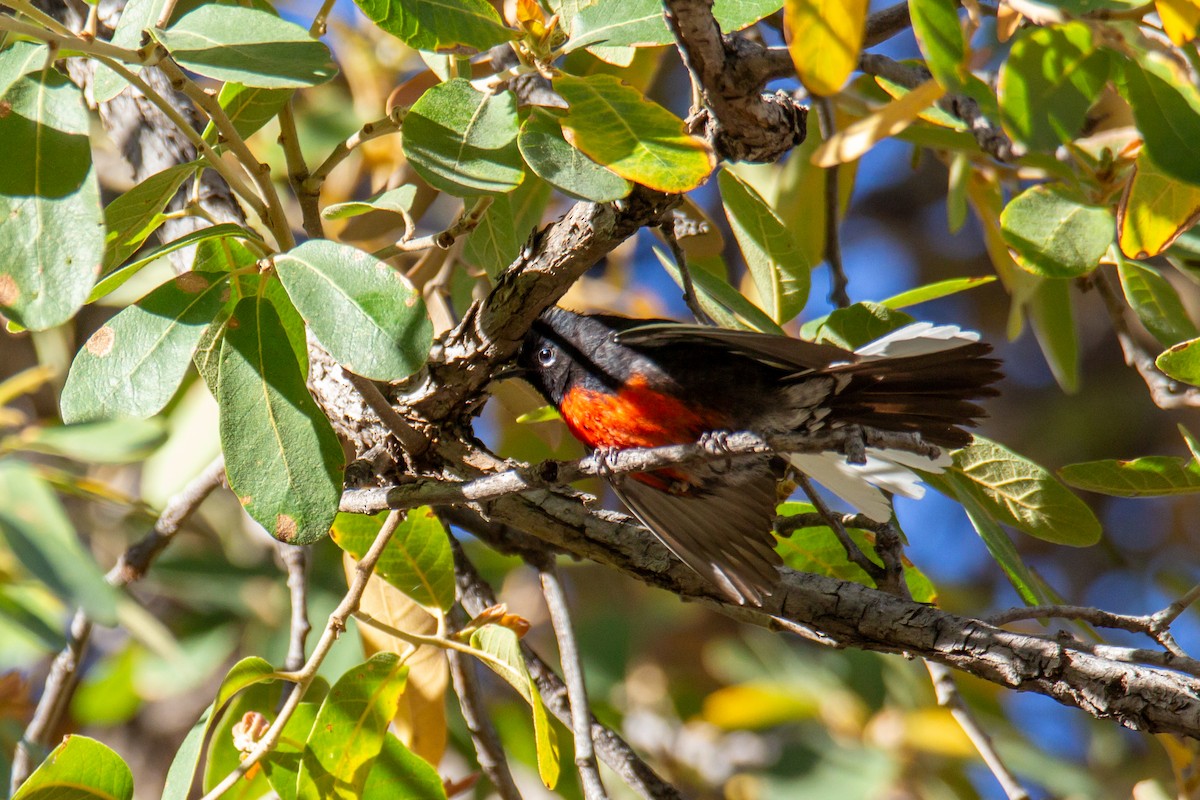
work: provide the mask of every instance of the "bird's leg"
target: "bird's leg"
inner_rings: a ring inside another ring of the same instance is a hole
[[[612,465],[613,459],[621,452],[621,447],[609,446],[602,446],[594,449],[593,454],[596,460],[597,470],[598,475],[611,483],[616,484],[624,479],[624,475],[615,472]]]
[[[717,430],[719,431],[707,431],[700,436],[698,443],[705,452],[717,456],[724,456],[723,463],[723,471],[728,472],[732,469],[732,456],[729,449],[728,440],[730,433],[729,431]]]

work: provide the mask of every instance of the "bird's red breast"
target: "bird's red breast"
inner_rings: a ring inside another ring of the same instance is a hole
[[[559,410],[564,422],[574,436],[592,448],[646,448],[695,442],[706,432],[730,428],[730,421],[722,414],[698,405],[690,405],[677,397],[655,390],[643,375],[634,375],[616,391],[600,391],[573,385],[564,395]],[[674,469],[633,475],[634,479],[665,491],[689,481],[684,473]]]

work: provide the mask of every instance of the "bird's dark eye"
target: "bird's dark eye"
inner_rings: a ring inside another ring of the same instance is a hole
[[[537,362],[543,367],[549,367],[554,364],[557,356],[557,351],[553,348],[548,346],[540,349],[537,354]]]

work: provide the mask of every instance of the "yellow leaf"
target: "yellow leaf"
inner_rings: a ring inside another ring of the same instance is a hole
[[[869,0],[787,0],[784,5],[784,30],[787,37],[787,50],[806,89],[818,96],[825,97],[838,94],[846,80],[858,65],[858,54],[863,48],[863,35],[866,28],[866,8]]]
[[[905,129],[927,108],[944,94],[945,90],[934,81],[930,80],[918,86],[899,99],[895,100],[833,135],[813,154],[812,161],[817,166],[828,167],[857,160],[880,140],[897,134]]]
[[[723,729],[761,729],[787,722],[812,718],[817,715],[819,708],[818,700],[794,686],[762,682],[728,686],[713,692],[705,698],[701,716],[706,721]]]
[[[976,751],[970,740],[948,709],[937,707],[927,707],[905,712],[903,720],[903,741],[910,749],[945,756],[965,758],[973,756]]]
[[[1163,25],[1164,30],[1174,44],[1181,46],[1197,37],[1200,26],[1200,4],[1195,0],[1155,0],[1155,6]]]
[[[360,625],[359,629],[366,656],[370,657],[379,651],[397,653],[409,668],[407,684],[401,698],[394,724],[399,738],[416,754],[433,765],[439,764],[446,747],[447,731],[445,712],[445,695],[448,683],[448,668],[444,652],[438,647],[424,646],[413,649],[412,645],[367,625]],[[390,584],[375,576],[371,576],[361,601],[360,609],[375,619],[406,632],[426,635],[436,633],[437,621],[427,611]],[[348,582],[353,579],[356,562],[344,552],[343,559]]]
[[[856,67],[863,42],[868,4],[868,0],[787,0],[784,5],[785,29],[790,53],[800,78],[810,93],[821,97],[836,94]]]
[[[1160,254],[1184,231],[1191,227],[1200,217],[1200,187],[1182,182],[1166,174],[1149,159],[1144,148],[1137,158],[1132,176],[1123,193],[1117,212],[1118,240],[1122,251],[1128,258],[1143,259]]]
[[[1018,29],[1022,19],[1022,14],[1014,9],[1006,2],[1001,2],[998,7],[996,21],[996,35],[999,42],[1004,43],[1012,37]]]
[[[1176,780],[1176,796],[1182,800],[1195,800],[1200,797],[1200,746],[1193,740],[1186,740],[1170,734],[1159,734],[1155,737],[1163,747],[1167,754]]]

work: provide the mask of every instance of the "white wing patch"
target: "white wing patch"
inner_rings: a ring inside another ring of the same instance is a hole
[[[899,357],[921,355],[951,350],[964,345],[979,341],[980,335],[973,331],[965,331],[954,325],[946,325],[936,326],[928,322],[916,322],[894,331],[856,350],[856,355],[874,358]]]
[[[841,454],[833,453],[791,454],[787,457],[791,464],[874,521],[885,524],[891,517],[892,509],[884,491],[919,500],[924,496],[926,487],[920,483],[920,478],[910,468],[939,473],[952,463],[951,457],[945,453],[935,460],[901,450],[868,448],[866,463],[858,465],[847,462]]]

